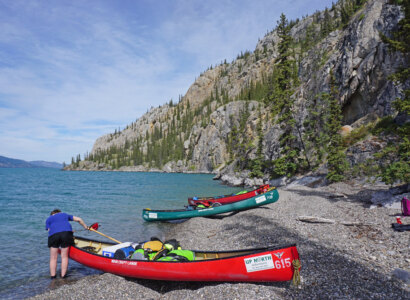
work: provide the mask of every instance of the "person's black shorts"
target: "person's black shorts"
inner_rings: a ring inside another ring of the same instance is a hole
[[[64,231],[66,232],[61,232],[53,234],[53,235],[48,237],[48,247],[59,248],[59,247],[64,248],[68,247],[74,244],[73,232],[69,231]]]

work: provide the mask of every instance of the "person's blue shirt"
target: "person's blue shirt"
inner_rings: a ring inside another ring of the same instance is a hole
[[[50,236],[56,233],[68,231],[72,231],[72,227],[69,221],[73,221],[73,216],[62,212],[55,214],[48,217],[46,221],[46,230],[50,229],[48,235]]]

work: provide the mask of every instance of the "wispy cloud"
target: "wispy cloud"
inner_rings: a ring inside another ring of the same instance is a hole
[[[299,0],[285,5],[283,1],[214,1],[150,1],[146,0],[136,1],[46,1],[0,0],[0,155],[29,160],[70,161],[72,156],[90,151],[96,138],[128,124],[143,114],[152,106],[158,106],[185,93],[196,77],[209,66],[217,64],[226,59],[230,62],[243,50],[253,50],[258,39],[274,27],[281,12],[285,12],[291,19],[308,13],[305,1]],[[327,5],[331,5],[331,1],[310,1],[309,9],[322,9]]]

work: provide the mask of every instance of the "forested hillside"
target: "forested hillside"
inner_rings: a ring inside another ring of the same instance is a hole
[[[99,138],[90,153],[77,156],[66,169],[83,170],[162,171],[169,172],[207,172],[236,175],[241,178],[262,178],[267,179],[311,173],[326,174],[329,181],[340,181],[353,176],[366,176],[381,179],[390,184],[397,182],[409,182],[410,167],[409,122],[409,22],[410,14],[409,1],[366,0],[341,0],[328,9],[296,20],[289,20],[282,14],[274,29],[260,39],[254,51],[241,52],[233,62],[225,61],[203,72],[180,99],[152,109],[127,127]]]

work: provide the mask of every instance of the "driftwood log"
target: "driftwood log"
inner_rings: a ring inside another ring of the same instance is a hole
[[[332,219],[328,219],[319,217],[309,216],[300,216],[296,219],[303,222],[314,223],[327,223],[332,224],[336,223],[336,221]]]
[[[370,226],[375,224],[359,222],[341,221],[337,221],[333,219],[329,219],[320,217],[310,216],[300,216],[296,218],[298,219],[297,220],[304,222],[311,223],[317,223],[334,224],[338,223],[339,224],[347,226]]]

